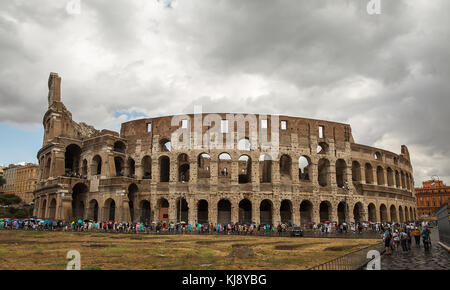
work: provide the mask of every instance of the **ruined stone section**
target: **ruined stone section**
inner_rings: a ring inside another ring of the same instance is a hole
[[[250,129],[265,130],[271,141],[272,117],[262,115],[245,115],[244,137],[237,134],[235,114],[215,114],[218,121],[228,119],[228,133],[222,134],[223,141],[232,140],[232,146],[225,149],[208,149],[208,126],[203,126],[204,145],[195,143],[194,123],[211,123],[211,114],[175,116],[141,119],[123,123],[120,134],[109,130],[100,131],[88,125],[74,122],[70,113],[61,101],[61,78],[52,72],[49,81],[49,106],[43,120],[45,130],[43,146],[38,152],[39,174],[35,198],[35,215],[39,217],[69,220],[76,218],[124,221],[184,221],[189,223],[222,222],[286,223],[301,224],[310,222],[398,221],[416,218],[413,172],[407,147],[402,145],[401,154],[354,143],[350,125],[326,121],[284,116],[279,116],[279,151],[277,156],[271,156],[269,151],[260,147],[258,137],[250,134]],[[185,130],[187,140],[193,149],[185,148],[173,149],[171,137],[173,132],[178,129]],[[267,120],[267,129],[261,128],[262,120]],[[173,117],[180,121],[172,125]]]

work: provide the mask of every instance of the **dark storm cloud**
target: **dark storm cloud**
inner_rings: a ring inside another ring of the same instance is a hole
[[[55,70],[63,77],[63,100],[77,121],[85,121],[98,127],[116,129],[128,116],[117,112],[134,112],[151,116],[192,112],[195,104],[200,104],[208,112],[245,112],[283,114],[351,123],[356,142],[380,147],[399,153],[401,143],[409,146],[417,183],[435,173],[450,182],[449,147],[450,67],[449,11],[450,1],[382,1],[381,15],[368,15],[366,11],[367,0],[263,1],[173,1],[171,6],[167,1],[115,1],[97,0],[81,1],[81,15],[69,15],[65,10],[66,1],[3,1],[0,5],[0,122],[39,124],[46,107],[48,73]]]

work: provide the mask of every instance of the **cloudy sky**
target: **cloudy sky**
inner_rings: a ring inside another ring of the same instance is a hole
[[[282,114],[350,123],[356,143],[380,147],[400,154],[401,144],[406,144],[410,151],[415,172],[416,185],[436,174],[450,185],[450,0],[427,0],[401,1],[381,0],[381,14],[369,15],[366,8],[369,0],[292,0],[288,1],[260,0],[131,0],[81,0],[81,10],[77,10],[76,0],[11,0],[0,3],[0,163],[37,162],[36,153],[42,143],[42,119],[47,107],[47,80],[50,72],[57,72],[62,78],[62,99],[77,121],[84,121],[100,129],[105,128],[118,130],[122,122],[141,117],[192,112],[195,105],[203,105],[203,112],[238,112]]]

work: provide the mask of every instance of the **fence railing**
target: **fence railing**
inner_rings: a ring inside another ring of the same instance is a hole
[[[385,248],[384,247],[384,243],[381,242],[374,245],[369,246],[365,248],[355,251],[321,264],[314,266],[308,270],[356,270],[360,269],[373,258],[367,258],[368,252],[372,250],[377,250],[380,254],[384,252]]]

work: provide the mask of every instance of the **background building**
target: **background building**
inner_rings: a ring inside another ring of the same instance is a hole
[[[36,187],[36,184],[39,167],[37,164],[28,163],[24,165],[16,164],[11,164],[7,167],[3,167],[3,177],[6,181],[6,184],[2,188],[1,192],[4,194],[13,194],[21,198],[24,203],[30,203],[33,201],[34,197],[33,193]]]
[[[435,215],[435,211],[442,205],[449,202],[450,192],[450,186],[446,186],[441,180],[430,180],[422,182],[422,188],[417,188],[415,189],[417,201],[417,205],[418,217],[432,218],[432,219],[436,218]]]
[[[6,181],[6,184],[3,185],[3,190],[2,190],[4,194],[14,194],[15,190],[15,181],[17,170],[17,168],[21,165],[17,165],[11,164],[9,166],[4,168],[3,171],[3,177]]]
[[[32,202],[34,198],[33,192],[36,188],[36,184],[39,167],[37,164],[28,163],[24,166],[21,166],[16,169],[16,174],[14,188],[14,194],[20,197],[24,203],[28,204]]]

